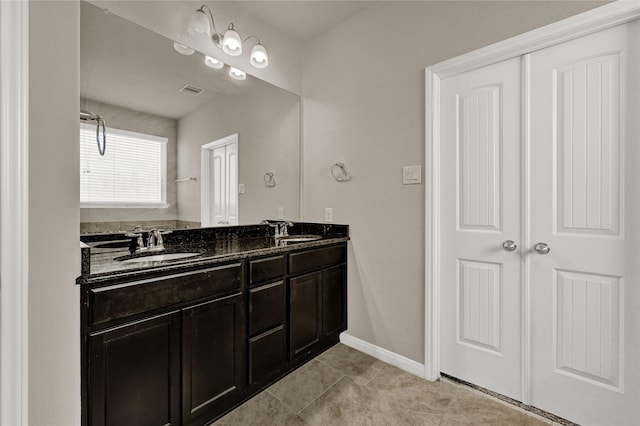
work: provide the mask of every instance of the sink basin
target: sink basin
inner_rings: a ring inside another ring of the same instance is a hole
[[[184,252],[182,253],[169,253],[152,255],[136,257],[127,259],[121,260],[122,263],[135,263],[158,262],[176,260],[183,259],[200,255],[200,252]]]
[[[286,236],[278,237],[277,240],[288,243],[299,243],[313,241],[317,240],[322,239],[322,236],[318,235],[290,235]]]

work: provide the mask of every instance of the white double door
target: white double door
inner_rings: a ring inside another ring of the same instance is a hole
[[[238,225],[238,135],[234,134],[202,146],[201,152],[202,158],[202,204],[201,221],[203,226],[216,226]]]
[[[637,21],[441,80],[441,171],[440,175],[441,371],[582,424],[607,425],[638,425],[640,419],[640,26]]]

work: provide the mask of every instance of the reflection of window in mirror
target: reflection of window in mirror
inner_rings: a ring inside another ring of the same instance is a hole
[[[106,128],[107,136],[106,152],[104,156],[100,155],[96,141],[96,124],[80,123],[80,202],[82,208],[106,208],[167,207],[166,200],[166,162],[167,138],[110,128]]]

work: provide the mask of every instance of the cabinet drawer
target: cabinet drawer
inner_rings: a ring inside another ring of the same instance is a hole
[[[217,267],[195,272],[190,272],[94,289],[89,290],[89,323],[93,326],[134,315],[152,311],[161,308],[193,301],[240,288],[242,280],[242,263],[233,264]]]
[[[249,333],[252,335],[284,323],[286,312],[286,295],[285,286],[283,280],[275,283],[252,289],[249,292]]]
[[[250,368],[249,377],[251,385],[262,381],[270,375],[279,371],[284,365],[286,361],[286,336],[284,326],[280,326],[275,329],[249,340],[249,362]]]
[[[342,263],[346,261],[346,245],[340,245],[289,254],[289,270],[290,274],[296,274],[314,270]]]
[[[252,284],[281,278],[285,273],[285,259],[284,255],[249,261],[249,267],[250,283]]]

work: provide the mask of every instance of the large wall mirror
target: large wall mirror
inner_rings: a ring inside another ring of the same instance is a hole
[[[96,123],[92,121],[81,122],[81,233],[128,231],[137,227],[174,228],[258,223],[263,219],[299,220],[300,172],[300,100],[298,96],[249,75],[243,81],[230,78],[228,67],[215,69],[205,65],[205,56],[197,51],[190,55],[179,54],[171,40],[83,1],[81,7],[81,110],[104,117],[106,124],[106,153],[100,156],[97,142],[102,142],[102,133],[96,134]]]

